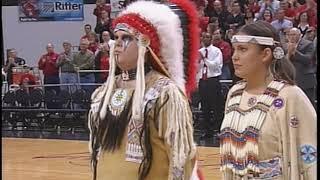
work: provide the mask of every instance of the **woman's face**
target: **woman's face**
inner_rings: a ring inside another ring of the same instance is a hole
[[[121,70],[128,70],[136,68],[137,64],[138,54],[138,47],[136,38],[134,36],[127,32],[119,30],[115,34],[115,40],[114,55],[116,59],[117,64]]]
[[[300,16],[300,22],[307,22],[308,18],[308,16],[306,12],[304,14],[303,12]]]
[[[232,59],[236,76],[246,79],[250,77],[254,77],[257,73],[264,69],[268,67],[269,62],[271,62],[272,58],[271,48],[266,48],[262,50],[259,46],[259,45],[251,43],[242,43],[238,42],[240,43],[233,43],[232,46],[234,50],[234,52],[232,56]]]
[[[264,20],[270,20],[271,19],[271,15],[270,11],[265,11],[263,15]]]

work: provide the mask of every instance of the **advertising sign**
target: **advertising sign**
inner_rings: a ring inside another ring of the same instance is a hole
[[[21,22],[40,21],[83,21],[84,17],[83,8],[83,0],[19,0],[19,19]]]

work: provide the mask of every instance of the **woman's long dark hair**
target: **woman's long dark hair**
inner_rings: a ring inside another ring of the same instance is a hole
[[[272,38],[280,44],[272,46],[262,45],[257,45],[260,46],[262,50],[263,49],[267,48],[271,48],[272,52],[276,47],[282,47],[280,42],[280,38],[279,35],[276,30],[270,23],[263,21],[257,21],[255,22],[244,26],[238,31],[240,32],[251,36],[255,36],[270,37]],[[290,84],[295,84],[295,68],[291,62],[285,56],[283,59],[277,60],[273,58],[270,68],[271,72],[275,79],[279,80],[283,80]]]

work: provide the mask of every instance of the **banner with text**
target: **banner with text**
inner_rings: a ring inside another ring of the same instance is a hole
[[[19,19],[21,22],[42,21],[83,21],[84,19],[83,4],[83,0],[19,0]]]

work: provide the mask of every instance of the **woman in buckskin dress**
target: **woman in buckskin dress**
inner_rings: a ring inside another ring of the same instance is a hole
[[[234,53],[232,57],[236,75],[244,79],[232,87],[228,94],[225,111],[225,116],[221,128],[220,141],[221,163],[221,170],[223,175],[223,179],[258,179],[301,180],[309,180],[316,179],[316,166],[317,152],[316,148],[317,144],[316,113],[311,103],[301,89],[294,84],[294,69],[292,64],[286,58],[283,50],[281,47],[279,36],[275,30],[269,23],[258,21],[251,24],[246,25],[240,29],[238,33],[232,37],[232,45],[234,49]]]

